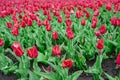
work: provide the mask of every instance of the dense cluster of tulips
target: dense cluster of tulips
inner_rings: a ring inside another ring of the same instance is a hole
[[[93,75],[94,80],[104,80],[101,74],[105,74],[109,80],[120,80],[120,74],[115,76],[115,78],[110,75],[103,70],[101,65],[103,61],[107,59],[112,57],[115,62],[118,70],[120,67],[120,37],[120,0],[2,0],[0,3],[0,60],[0,70],[6,74],[13,73],[17,75],[18,80],[75,80],[79,77],[82,72],[89,73]],[[97,59],[93,66],[86,65],[86,61],[94,60],[92,59]],[[70,69],[74,68],[78,68],[78,70],[73,73],[68,74]],[[16,58],[16,62],[13,61],[12,58]],[[6,55],[12,55],[10,57]]]

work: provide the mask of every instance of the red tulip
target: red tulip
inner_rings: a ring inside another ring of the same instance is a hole
[[[76,18],[78,18],[78,20],[81,16],[80,11],[77,11],[76,14]]]
[[[93,21],[92,24],[92,28],[96,28],[97,24],[97,22]]]
[[[81,22],[81,25],[84,26],[85,26],[86,22],[84,18],[83,18]]]
[[[23,20],[21,23],[21,27],[25,28],[26,26],[26,24]]]
[[[28,21],[28,16],[26,15],[24,15],[22,19],[24,21],[25,21],[26,24]]]
[[[67,27],[71,27],[72,23],[73,22],[69,19],[66,20],[66,25]]]
[[[99,10],[97,9],[96,11],[95,9],[94,16],[98,16],[99,14]]]
[[[98,20],[97,17],[93,16],[92,19],[92,23],[96,22],[96,24]]]
[[[65,68],[71,68],[73,64],[72,59],[65,59],[67,60],[63,60],[62,63],[62,67]]]
[[[34,47],[29,48],[27,51],[29,57],[32,58],[37,58],[38,54],[38,50],[37,50],[36,46],[32,46]]]
[[[60,16],[58,16],[58,22],[61,23],[62,21],[62,17]]]
[[[46,19],[45,21],[44,19],[43,25],[45,26],[49,25],[49,21]]]
[[[4,42],[2,38],[0,38],[0,46],[3,46],[4,44]]]
[[[59,56],[61,54],[61,50],[59,45],[55,45],[57,46],[53,46],[52,49],[52,54],[55,56]]]
[[[42,26],[42,23],[39,19],[37,22],[38,26]]]
[[[43,10],[43,14],[46,15],[48,14],[47,10]]]
[[[65,12],[65,16],[66,18],[70,18],[70,13],[67,9]]]
[[[101,35],[100,31],[96,31],[95,34],[97,36],[101,36]]]
[[[56,32],[52,32],[52,38],[56,40],[58,40],[58,33]]]
[[[74,38],[74,33],[71,28],[68,27],[66,30],[66,33],[69,40],[70,38],[70,40]]]
[[[106,26],[104,25],[103,24],[100,28],[100,32],[101,34],[105,34],[106,32]]]
[[[106,9],[110,11],[112,9],[112,5],[113,4],[109,3],[107,4],[106,5]]]
[[[36,19],[37,16],[34,14],[30,14],[30,18],[33,20],[37,20]]]
[[[58,11],[54,11],[54,16],[60,16],[59,12]]]
[[[104,40],[102,39],[100,39],[96,42],[98,42],[96,46],[99,50],[102,50],[104,47]]]
[[[46,29],[47,31],[51,31],[52,28],[50,24],[48,24],[47,26],[46,24]]]
[[[114,8],[113,13],[116,14],[119,8],[119,4],[117,5],[115,5]]]
[[[12,23],[10,22],[6,22],[6,24],[8,28],[12,28]]]
[[[102,7],[103,5],[102,1],[97,1],[99,7]]]
[[[90,16],[90,14],[88,10],[84,9],[83,11],[86,13],[86,17],[89,18]]]
[[[20,13],[18,17],[21,19],[22,17],[22,15]]]
[[[12,29],[12,33],[14,36],[18,36],[19,34],[18,27],[13,27]]]
[[[27,26],[28,24],[28,26],[32,26],[32,19],[28,18]]]
[[[92,18],[92,26],[90,27],[95,28],[97,27],[97,19],[94,15]]]
[[[120,65],[120,53],[119,53],[116,59],[116,63],[119,67]]]
[[[14,42],[12,46],[11,47],[16,55],[17,56],[19,57],[23,55],[24,53],[21,47],[19,42]]]
[[[118,25],[117,24],[117,19],[118,18],[114,17],[110,19],[111,24],[114,26]]]
[[[50,22],[52,19],[51,15],[48,15],[47,18]]]
[[[117,21],[117,26],[120,26],[120,18],[118,18]]]

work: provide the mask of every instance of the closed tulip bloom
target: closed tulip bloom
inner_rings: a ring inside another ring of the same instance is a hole
[[[97,42],[97,43],[96,47],[100,50],[102,50],[104,47],[104,40],[103,39],[99,39]]]
[[[71,28],[67,28],[66,31],[67,36],[69,40],[73,39],[74,37],[74,33]]]
[[[61,50],[59,45],[56,45],[52,47],[52,52],[53,56],[59,56],[61,54]]]
[[[97,27],[97,23],[98,22],[94,21],[92,22],[92,26],[90,27],[95,28]]]
[[[39,20],[37,20],[37,22],[38,26],[42,26],[42,22]]]
[[[106,26],[104,25],[103,24],[100,28],[100,32],[101,34],[105,34],[106,32]]]
[[[66,20],[66,25],[67,27],[71,27],[72,23],[73,22],[69,19]]]
[[[92,23],[95,22],[99,21],[98,20],[96,16],[93,16],[92,19]]]
[[[10,22],[6,22],[6,25],[8,28],[12,28],[12,23]]]
[[[26,25],[25,21],[22,21],[21,23],[21,27],[25,28],[26,26]]]
[[[61,23],[62,21],[62,17],[60,16],[58,16],[58,22]]]
[[[86,9],[82,10],[85,12],[86,16],[86,18],[89,18],[90,16],[90,12]]]
[[[48,14],[47,10],[43,10],[43,14],[46,15]]]
[[[62,67],[65,68],[71,68],[73,64],[72,59],[65,59],[67,60],[63,60],[62,63]]]
[[[110,21],[113,26],[117,26],[117,19],[118,18],[114,17],[110,19]]]
[[[106,4],[106,10],[110,10],[108,11],[112,10],[112,5],[113,4],[110,3]]]
[[[34,47],[29,48],[27,51],[28,56],[31,58],[37,58],[38,54],[38,50],[37,50],[36,46],[32,46]]]
[[[119,53],[116,59],[116,63],[119,67],[120,65],[120,53]]]
[[[120,26],[120,18],[118,18],[117,21],[117,26]]]
[[[22,19],[24,21],[25,21],[26,24],[28,21],[28,16],[26,15],[24,15]]]
[[[81,17],[80,12],[81,11],[77,11],[76,14],[76,18],[80,19],[79,18]]]
[[[48,15],[47,18],[50,22],[52,19],[51,15]]]
[[[12,29],[12,33],[14,36],[18,36],[19,34],[19,32],[18,27],[13,27]]]
[[[86,25],[86,22],[84,18],[83,18],[81,22],[81,25],[84,26]]]
[[[98,16],[99,14],[99,10],[97,9],[96,11],[95,9],[94,16]]]
[[[17,56],[19,57],[23,55],[24,53],[21,47],[19,42],[14,42],[11,47],[16,55]]]
[[[54,40],[58,40],[58,33],[56,32],[52,32],[52,37]]]
[[[4,45],[4,41],[1,37],[0,39],[0,46],[3,46]]]
[[[43,25],[45,26],[49,25],[49,21],[46,19],[45,21],[44,19]]]
[[[101,36],[101,35],[100,31],[96,31],[95,34],[97,36]]]
[[[32,26],[32,19],[28,18],[27,26],[28,24],[28,26]]]
[[[46,24],[46,29],[47,31],[51,31],[52,29],[51,25],[49,23],[47,26]]]

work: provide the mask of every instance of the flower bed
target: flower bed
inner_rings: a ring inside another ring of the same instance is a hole
[[[6,1],[8,0],[3,0],[0,4],[0,49],[1,54],[0,55],[0,70],[5,74],[15,74],[18,80],[77,80],[84,79],[81,77],[86,77],[87,79],[102,80],[106,79],[111,80],[119,80],[120,78],[119,70],[120,66],[120,36],[120,0],[76,0],[36,0],[12,0]],[[90,62],[94,60],[93,64]],[[111,73],[112,70],[116,71]]]

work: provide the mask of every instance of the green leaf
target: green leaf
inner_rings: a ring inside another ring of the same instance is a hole
[[[109,80],[117,80],[108,74],[104,72],[104,73]]]
[[[45,55],[44,55],[41,53],[39,53],[37,58],[37,62],[46,62],[46,58]]]
[[[77,80],[77,79],[81,74],[83,71],[79,70],[81,71],[78,71],[74,72],[70,77],[72,78],[69,80]]]
[[[75,61],[78,68],[82,69],[86,69],[86,61],[85,57],[81,54],[77,55],[76,56]],[[81,56],[80,57],[80,55],[81,55]]]
[[[47,72],[49,73],[41,72],[39,73],[35,72],[37,75],[42,76],[45,78],[48,78],[50,80],[60,80],[59,77],[59,75],[53,72]]]
[[[39,80],[41,78],[39,77],[33,73],[34,72],[29,71],[29,80]]]
[[[34,71],[39,73],[41,70],[38,65],[37,62],[37,61],[38,60],[34,59],[33,66]]]
[[[99,55],[98,54],[97,59],[94,65],[92,66],[94,67],[90,67],[90,68],[84,72],[88,73],[91,73],[93,76],[95,80],[98,80],[100,77],[102,73],[102,69],[101,65],[103,57],[103,55]]]

